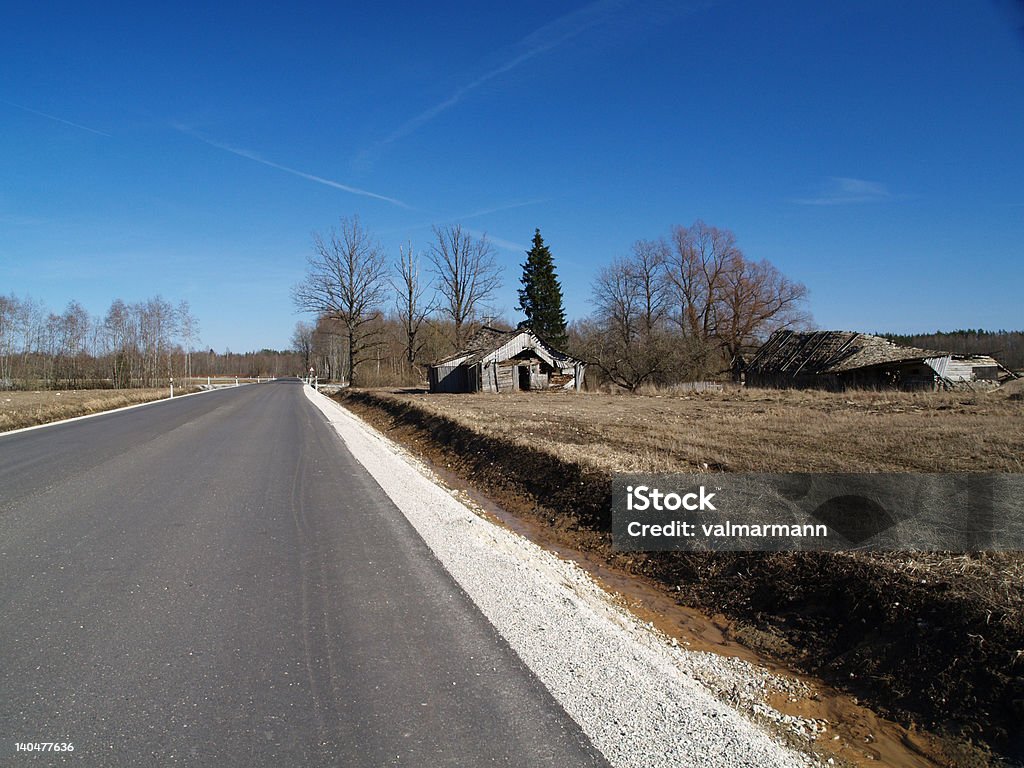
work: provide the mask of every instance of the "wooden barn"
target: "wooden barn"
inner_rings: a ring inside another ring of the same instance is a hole
[[[429,387],[431,393],[502,392],[555,389],[581,390],[585,363],[554,349],[529,329],[506,331],[484,326],[469,341],[464,349],[432,365],[429,372]]]
[[[881,337],[849,331],[824,331],[808,332],[778,331],[760,348],[745,367],[744,375],[747,386],[783,388],[817,388],[840,390],[849,388],[923,390],[970,388],[996,386],[1002,372],[1008,373],[993,357],[978,355],[960,355],[897,345]]]

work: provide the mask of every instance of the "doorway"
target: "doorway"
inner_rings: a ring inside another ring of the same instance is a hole
[[[530,367],[521,365],[517,366],[518,376],[518,388],[521,390],[526,391],[530,390]]]

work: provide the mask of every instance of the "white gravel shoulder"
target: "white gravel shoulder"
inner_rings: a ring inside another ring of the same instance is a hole
[[[667,766],[800,766],[820,764],[816,759],[787,745],[756,717],[787,729],[804,744],[813,740],[816,723],[781,715],[763,703],[765,690],[786,686],[764,670],[738,659],[681,649],[622,608],[577,565],[562,560],[515,533],[481,518],[433,480],[427,467],[357,417],[307,385],[306,396],[323,412],[353,455],[366,468],[476,605],[613,766],[644,768]]]

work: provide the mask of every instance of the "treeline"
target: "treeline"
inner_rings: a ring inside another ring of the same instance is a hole
[[[59,314],[32,298],[0,296],[0,389],[24,389],[119,388],[165,386],[172,376],[177,380],[217,375],[268,376],[299,373],[301,356],[293,352],[264,351],[242,354],[193,351],[199,342],[199,323],[187,302],[172,303],[159,296],[133,303],[115,299],[104,316],[93,316],[74,300]]]
[[[362,386],[421,386],[426,378],[426,365],[448,355],[455,349],[453,323],[438,317],[428,318],[417,331],[414,353],[410,360],[405,324],[397,312],[375,314],[370,327],[366,329],[368,340],[359,360],[359,381]],[[344,323],[336,319],[321,317],[316,324],[298,322],[291,340],[298,360],[298,371],[308,372],[312,368],[319,380],[346,382],[351,381],[348,352],[348,339]],[[483,324],[483,319],[475,318],[466,321],[462,331],[469,336]],[[500,328],[512,328],[506,319],[487,316],[487,325]]]
[[[591,289],[592,315],[567,327],[552,255],[537,230],[523,269],[518,309],[528,318],[520,324],[532,328],[543,338],[591,364],[589,376],[633,391],[646,383],[665,384],[721,376],[738,367],[744,353],[776,329],[806,325],[810,319],[805,310],[806,288],[766,262],[746,258],[732,233],[698,221],[689,227],[675,227],[666,238],[638,241],[629,252],[601,270]],[[489,304],[500,285],[500,272],[487,236],[475,237],[455,225],[434,228],[434,236],[421,257],[409,244],[392,263],[357,218],[340,220],[340,228],[315,237],[305,280],[292,290],[295,305],[319,319],[297,325],[292,344],[320,377],[369,385],[423,382],[427,364],[460,350],[480,323],[499,324],[487,317]]]
[[[1024,331],[1008,331],[1004,330],[992,331],[970,329],[954,331],[914,334],[897,334],[887,333],[882,335],[895,343],[957,354],[979,354],[992,356],[1002,365],[1012,370],[1024,370]]]
[[[647,383],[668,384],[719,377],[728,373],[738,375],[745,357],[775,330],[807,326],[811,319],[805,308],[807,289],[801,283],[789,279],[767,260],[753,261],[741,251],[732,232],[697,221],[689,227],[676,226],[667,238],[637,241],[628,255],[616,259],[600,271],[592,289],[593,315],[572,327],[573,351],[613,384],[632,391]]]
[[[246,378],[269,377],[302,376],[305,370],[303,356],[294,350],[280,350],[266,349],[241,353],[236,353],[229,351],[218,353],[211,349],[206,351],[192,354],[192,379],[201,379],[205,377],[237,376]]]
[[[292,344],[321,378],[362,385],[418,383],[425,379],[425,364],[462,347],[488,314],[488,307],[500,285],[500,272],[493,247],[485,237],[476,237],[456,225],[434,229],[434,239],[422,258],[411,244],[402,247],[393,263],[357,218],[341,219],[339,228],[315,236],[305,279],[292,290],[295,307],[318,318],[314,324],[298,323]]]

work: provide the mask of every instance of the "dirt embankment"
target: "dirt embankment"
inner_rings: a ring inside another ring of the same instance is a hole
[[[951,765],[975,763],[991,749],[1017,760],[1024,760],[1024,613],[1020,608],[1024,557],[1017,555],[942,556],[936,555],[857,555],[816,553],[752,554],[615,553],[610,544],[611,472],[506,437],[495,436],[392,394],[352,391],[337,396],[341,402],[445,469],[461,476],[506,507],[542,523],[562,542],[600,558],[612,567],[653,579],[684,604],[727,616],[731,638],[769,656],[812,673],[870,703],[879,712],[906,724],[916,724],[949,737],[944,761]]]

